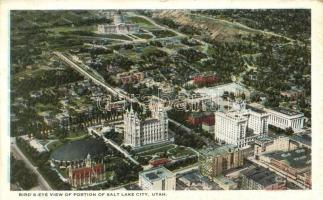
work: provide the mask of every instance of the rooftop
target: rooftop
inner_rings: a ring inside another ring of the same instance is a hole
[[[312,139],[310,135],[306,134],[301,134],[299,135],[293,135],[291,138],[291,140],[293,140],[297,142],[302,143],[306,145],[311,146],[311,143]]]
[[[308,149],[304,148],[300,148],[291,151],[285,152],[279,151],[274,153],[264,154],[267,156],[274,159],[282,162],[288,165],[293,168],[301,169],[302,168],[309,167],[311,164],[311,151]]]
[[[247,119],[248,118],[242,115],[244,114],[235,111],[223,112],[217,111],[219,112],[215,112],[215,116],[218,115],[223,116],[221,117],[225,117],[229,119],[237,122],[246,121]]]
[[[246,109],[248,109],[254,112],[261,114],[265,114],[267,112],[262,109],[248,105],[246,105]]]
[[[232,152],[235,150],[236,146],[234,145],[229,144],[227,145],[221,146],[215,149],[214,148],[210,148],[204,149],[201,151],[200,152],[202,156],[215,156],[227,154],[227,153]]]
[[[153,168],[146,170],[143,171],[139,173],[139,176],[144,177],[146,179],[151,182],[161,179],[172,177],[175,175],[170,171],[164,167],[160,166],[162,167]]]
[[[291,116],[302,114],[302,113],[289,109],[281,107],[274,107],[276,108],[271,108],[271,110],[281,113],[286,115]]]
[[[279,182],[283,181],[282,177],[281,177],[277,175],[273,172],[268,170],[268,169],[261,167],[257,166],[259,167],[252,167],[245,170],[241,172],[245,177],[252,180],[265,187],[276,183]]]

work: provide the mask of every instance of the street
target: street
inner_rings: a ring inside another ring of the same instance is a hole
[[[34,166],[26,157],[17,146],[16,143],[12,142],[11,145],[11,151],[14,155],[17,158],[15,159],[23,160],[26,165],[26,167],[32,170],[32,172],[36,174],[38,178],[38,183],[41,190],[53,190],[44,178],[38,171],[37,167]]]

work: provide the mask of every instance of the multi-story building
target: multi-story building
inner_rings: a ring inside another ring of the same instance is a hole
[[[229,144],[237,145],[238,147],[246,145],[240,140],[242,140],[246,137],[248,118],[244,116],[231,112],[223,113],[225,112],[216,112],[215,115],[215,139],[218,141],[223,141]]]
[[[153,117],[141,120],[137,114],[133,111],[132,106],[129,112],[128,109],[124,115],[124,144],[130,146],[134,148],[138,148],[142,146],[151,144],[160,143],[166,142],[170,140],[168,133],[168,119],[166,111],[163,108],[157,107],[152,111],[152,116]]]
[[[237,110],[225,112],[215,112],[215,139],[218,141],[236,145],[239,147],[243,147],[247,145],[255,139],[255,138],[264,136],[268,134],[268,119],[269,115],[264,110],[255,108],[250,106],[246,107],[244,103],[238,105],[239,109]],[[234,107],[237,107],[235,104]]]
[[[260,155],[267,153],[271,153],[277,151],[288,151],[296,149],[299,146],[294,143],[295,142],[290,141],[290,138],[286,136],[283,136],[279,137],[275,137],[277,138],[269,137],[265,137],[256,139],[254,145],[254,154],[256,158]]]
[[[249,117],[248,118],[248,128],[252,129],[254,134],[260,135],[263,134],[268,134],[268,121],[269,115],[266,111],[250,106],[247,105],[245,111],[245,116]]]
[[[259,156],[260,160],[261,161],[266,164],[272,169],[290,178],[295,180],[306,188],[311,188],[311,151],[307,148],[299,148],[289,151],[285,152],[281,151],[265,154]]]
[[[163,167],[157,167],[159,168],[154,168],[146,170],[143,171],[139,173],[139,186],[144,190],[175,190],[176,186],[176,175],[167,169]]]
[[[278,107],[276,108],[266,109],[266,111],[270,114],[269,119],[269,124],[282,129],[285,129],[290,127],[296,132],[300,131],[304,126],[304,121],[305,119],[304,114],[296,111],[280,107]]]
[[[241,178],[241,185],[242,189],[249,190],[282,190],[286,189],[286,182],[284,178],[275,174],[275,173],[265,168],[252,166],[252,167],[242,171],[240,174]]]
[[[234,145],[226,145],[220,147],[216,149],[206,149],[202,151],[199,157],[199,167],[200,171],[203,176],[206,176],[212,179],[226,171],[235,168],[239,167],[243,165],[243,150],[237,148],[236,149]]]

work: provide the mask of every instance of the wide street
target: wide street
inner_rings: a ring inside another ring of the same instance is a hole
[[[33,165],[26,157],[17,146],[15,142],[12,142],[11,145],[11,151],[14,155],[17,158],[15,159],[23,160],[27,167],[32,170],[32,172],[36,174],[38,178],[38,183],[41,190],[53,190],[41,174],[39,173],[38,168]]]

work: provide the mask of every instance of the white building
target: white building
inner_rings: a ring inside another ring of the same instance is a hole
[[[247,126],[248,122],[248,118],[244,116],[236,114],[235,112],[226,112],[228,113],[220,112],[216,112],[215,115],[215,139],[219,141],[223,141],[229,144],[233,144],[238,146],[239,147],[244,146],[244,144],[240,144],[242,139],[246,138]]]
[[[266,111],[270,114],[269,119],[269,124],[282,129],[286,129],[286,128],[290,127],[296,132],[300,131],[304,126],[304,122],[305,118],[303,113],[297,112],[289,109],[278,107],[279,108],[266,109]]]
[[[144,190],[175,190],[176,186],[176,175],[167,169],[163,167],[157,167],[159,168],[154,168],[143,171],[139,173],[139,186]]]
[[[268,134],[268,128],[269,114],[265,111],[264,110],[249,106],[247,106],[245,110],[246,114],[248,117],[248,129],[249,127],[252,131],[253,129],[253,134],[259,135],[266,134],[264,135]]]
[[[132,108],[124,114],[124,145],[128,145],[134,148],[137,148],[142,146],[156,143],[160,143],[169,141],[168,128],[168,119],[166,111],[162,108],[156,106],[156,110],[152,110],[152,118],[141,120],[139,119],[138,114],[134,112]]]
[[[256,138],[260,136],[266,136],[268,133],[268,124],[269,114],[264,111],[264,110],[249,106],[246,107],[245,103],[237,104],[233,106],[237,110],[226,112],[215,112],[215,138],[219,141],[223,141],[229,144],[233,144],[239,147],[243,147],[247,145],[251,142]]]
[[[98,33],[105,34],[121,34],[138,33],[139,31],[139,26],[136,24],[128,24],[124,23],[123,16],[120,14],[115,14],[114,17],[114,25],[104,24],[102,24],[98,25]]]

